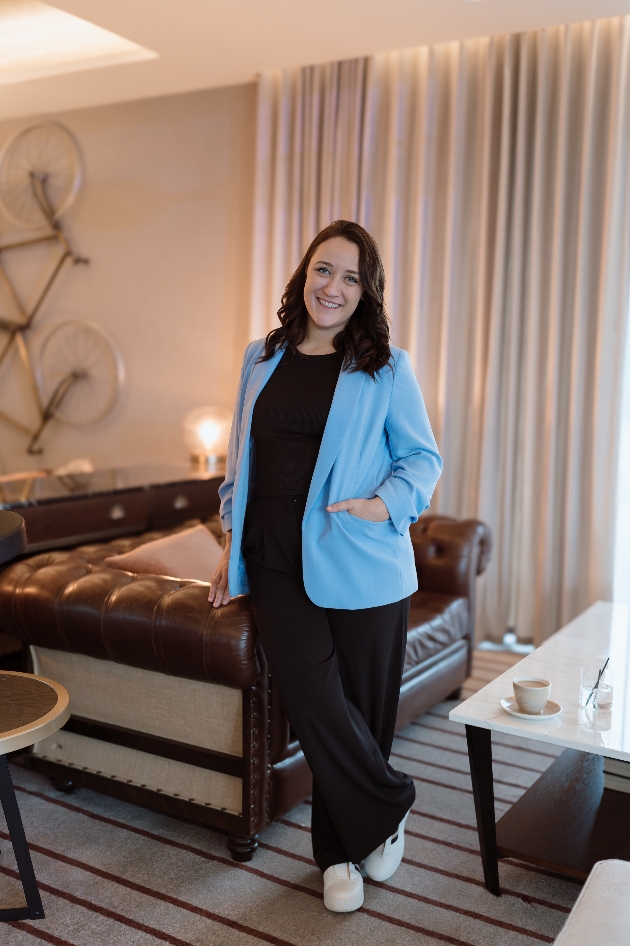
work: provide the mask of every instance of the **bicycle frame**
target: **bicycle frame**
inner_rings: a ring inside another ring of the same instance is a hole
[[[34,196],[50,229],[48,233],[35,237],[0,245],[0,279],[19,315],[20,322],[0,317],[0,331],[8,332],[8,339],[0,354],[0,370],[14,345],[17,349],[20,360],[26,373],[29,385],[40,419],[37,429],[33,430],[0,409],[0,418],[31,438],[27,448],[28,454],[39,454],[43,452],[39,444],[42,433],[71,387],[81,376],[75,372],[60,381],[47,403],[43,404],[25,339],[25,335],[31,327],[43,303],[67,260],[72,260],[74,265],[90,263],[88,259],[79,256],[73,252],[55,216],[45,191],[46,175],[29,172]],[[44,244],[55,241],[62,252],[29,312],[23,305],[2,263],[2,254],[8,251]]]

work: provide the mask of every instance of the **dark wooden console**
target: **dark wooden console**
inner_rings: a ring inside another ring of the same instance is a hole
[[[144,465],[97,471],[93,473],[18,479],[0,482],[0,509],[11,510],[20,514],[25,520],[28,539],[25,555],[157,529],[168,528],[194,518],[207,518],[219,511],[218,488],[223,479],[223,470],[212,473],[198,473],[185,466]]]

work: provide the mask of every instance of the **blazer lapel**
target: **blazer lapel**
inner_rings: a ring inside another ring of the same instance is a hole
[[[351,372],[342,370],[336,387],[311,482],[303,519],[307,517],[316,499],[324,485],[345,437],[353,417],[366,376],[363,371]]]
[[[251,372],[246,388],[243,411],[242,428],[244,434],[248,439],[253,411],[258,396],[272,374],[282,357],[284,349],[278,349],[274,354],[270,360],[260,363],[255,364]]]

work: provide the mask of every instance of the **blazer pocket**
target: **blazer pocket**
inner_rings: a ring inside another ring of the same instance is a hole
[[[354,515],[350,511],[344,510],[346,516],[355,521],[361,523],[365,524],[369,526],[382,527],[392,523],[391,517],[385,520],[379,521],[370,520]]]

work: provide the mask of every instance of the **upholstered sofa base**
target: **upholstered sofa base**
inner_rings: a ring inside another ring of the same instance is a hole
[[[60,782],[70,782],[137,804],[211,826],[227,833],[233,857],[249,859],[257,847],[256,834],[247,839],[242,811],[242,779],[230,773],[229,760],[239,762],[242,722],[241,692],[172,678],[83,656],[33,647],[31,651],[36,670],[56,677],[75,693],[75,714],[65,729],[35,746],[26,765]],[[463,638],[415,668],[403,683],[396,729],[402,728],[460,686],[466,677],[468,642]],[[312,793],[312,775],[297,741],[291,741],[282,757],[269,766],[266,823],[277,820]],[[162,707],[168,709],[169,690],[173,688],[173,698],[181,697],[181,705],[190,709],[201,696],[203,702],[187,715],[187,728],[173,731],[168,712],[144,718],[143,707],[152,704],[156,686],[160,687]],[[190,764],[190,757],[205,749],[217,758],[210,765],[226,768],[222,773]],[[166,744],[165,754],[159,757],[151,752],[150,740],[157,738]],[[91,729],[99,730],[106,740],[89,736]],[[142,729],[128,729],[132,717]],[[116,687],[117,700],[111,700],[112,681]],[[212,749],[231,749],[230,754]],[[84,719],[88,712],[97,719]]]
[[[256,850],[258,834],[248,830],[242,812],[243,780],[230,774],[226,760],[239,761],[243,720],[242,693],[206,684],[202,685],[83,656],[33,647],[31,651],[35,669],[56,676],[76,694],[75,714],[65,729],[36,745],[24,764],[60,783],[73,783],[123,800],[210,826],[228,834],[228,846],[234,858],[248,861]],[[414,669],[403,683],[396,729],[402,728],[461,685],[466,677],[468,641],[463,638]],[[312,776],[298,742],[291,741],[282,756],[269,766],[265,823],[277,820],[312,793]],[[147,717],[142,708],[152,703],[158,685],[167,710],[170,688],[174,699],[181,696],[181,705],[190,709],[201,697],[195,713],[189,713],[185,730],[181,730],[181,714],[173,732],[168,712]],[[219,773],[189,764],[186,757],[205,748],[220,761],[208,764],[228,769]],[[166,744],[165,754],[159,757],[148,751],[145,741],[157,738]],[[87,734],[94,728],[103,729],[105,741]],[[127,728],[134,717],[139,730]],[[213,751],[213,747],[231,750],[231,754]],[[118,699],[111,700],[112,682]],[[88,714],[99,718],[90,720],[79,714]]]
[[[233,859],[240,861],[250,860],[258,847],[258,834],[244,835],[243,819],[238,816],[157,791],[151,790],[81,768],[60,764],[34,754],[23,756],[22,763],[26,769],[45,775],[67,790],[74,786],[86,788],[124,801],[207,826],[228,835],[228,847]]]
[[[258,831],[311,795],[313,778],[297,741],[289,741],[288,725],[268,678],[261,653],[261,675],[255,687],[244,690],[175,677],[80,654],[31,645],[33,671],[61,682],[72,694],[72,717],[61,731],[35,745],[24,763],[28,768],[47,775],[65,789],[80,785],[123,800],[216,828],[228,834],[228,848],[236,861],[250,860],[257,847]],[[269,736],[272,718],[276,718],[275,743]]]
[[[240,816],[243,809],[242,758],[243,698],[240,690],[165,675],[83,655],[31,646],[34,672],[59,682],[72,694],[72,718],[63,730],[34,745],[33,754],[63,765],[104,775],[127,784],[156,791]]]
[[[35,745],[24,761],[27,767],[47,775],[64,787],[77,785],[214,828],[228,834],[228,848],[236,861],[250,860],[257,846],[258,833],[268,822],[268,746],[274,698],[262,651],[258,656],[259,672],[254,686],[241,688],[197,681],[52,648],[31,646],[30,652],[34,671],[63,683],[71,694],[72,717],[61,731]]]

